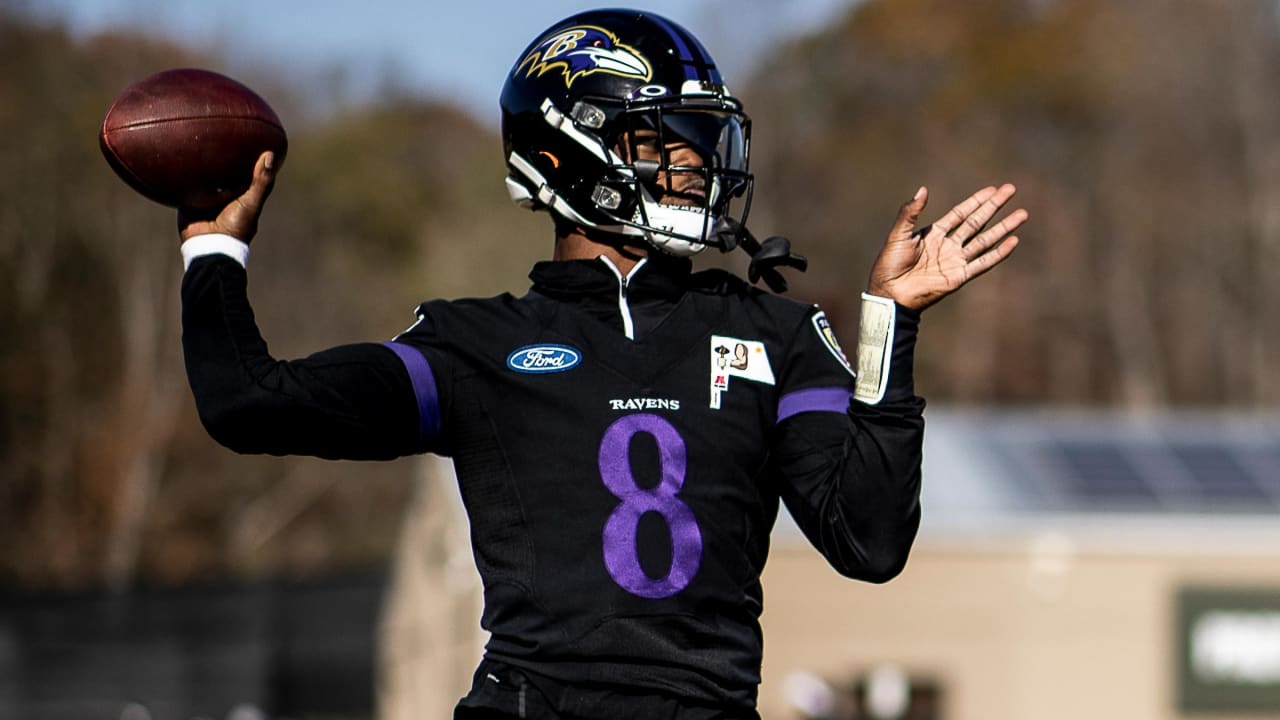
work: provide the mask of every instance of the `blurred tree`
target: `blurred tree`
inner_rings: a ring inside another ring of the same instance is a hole
[[[0,79],[0,291],[7,313],[0,332],[0,449],[3,459],[0,582],[55,587],[211,580],[230,576],[311,573],[386,561],[398,529],[381,518],[406,501],[410,468],[394,464],[356,464],[238,456],[214,446],[199,426],[185,382],[178,331],[180,265],[173,212],[136,196],[110,172],[96,146],[97,127],[112,97],[128,84],[161,69],[188,64],[221,69],[220,61],[147,38],[112,34],[76,41],[60,27],[35,23],[0,4],[0,55],[8,67],[25,67]],[[271,100],[291,131],[291,151],[254,248],[253,294],[260,324],[278,357],[292,357],[343,342],[387,339],[410,323],[419,300],[443,295],[520,290],[531,259],[550,250],[550,228],[533,224],[535,219],[511,208],[502,186],[500,144],[491,132],[452,109],[392,96],[375,108],[346,108],[335,118],[295,114],[302,103],[279,76],[238,76]]]
[[[105,36],[80,52],[58,28],[26,26],[0,15],[0,51],[8,66],[26,69],[0,78],[0,127],[6,171],[0,174],[0,273],[12,319],[0,354],[5,402],[2,446],[13,521],[4,523],[14,561],[5,568],[23,575],[20,566],[41,577],[118,582],[131,576],[149,500],[164,465],[165,438],[175,418],[183,370],[172,349],[176,340],[172,246],[133,241],[173,226],[157,224],[136,199],[121,196],[95,145],[97,125],[121,76],[136,76],[144,68],[171,65],[179,54],[164,45],[140,46]],[[119,433],[121,427],[137,428],[139,432]]]
[[[757,76],[747,98],[755,119],[754,166],[759,178],[756,222],[784,230],[820,261],[796,289],[850,304],[847,276],[861,277],[899,204],[922,183],[931,187],[930,220],[981,184],[1013,180],[1033,218],[1018,256],[990,278],[929,313],[919,362],[922,390],[936,401],[1123,405],[1131,407],[1219,404],[1264,408],[1280,400],[1276,374],[1265,367],[1280,341],[1265,319],[1276,312],[1274,285],[1263,277],[1277,249],[1277,118],[1274,98],[1259,89],[1279,68],[1275,5],[1265,0],[1109,3],[1102,0],[900,0],[859,4],[837,27],[784,48]],[[856,316],[832,313],[843,336],[853,336]]]

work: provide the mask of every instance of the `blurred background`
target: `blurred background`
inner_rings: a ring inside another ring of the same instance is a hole
[[[930,220],[981,185],[1012,181],[1032,218],[1011,261],[925,315],[917,358],[917,390],[929,400],[923,530],[906,573],[884,587],[841,581],[782,517],[766,577],[764,718],[971,720],[1280,717],[1280,107],[1280,20],[1274,0],[733,0],[633,3],[681,21],[706,43],[753,117],[754,231],[786,234],[811,263],[789,294],[821,303],[848,347],[857,333],[858,292],[897,209],[922,183],[931,189]],[[504,191],[496,96],[515,56],[544,27],[588,3],[218,2],[126,0],[0,0],[0,600],[0,719],[150,720],[289,718],[444,718],[467,684],[481,645],[475,572],[448,465],[430,457],[364,464],[235,455],[215,445],[200,428],[182,370],[178,325],[180,268],[173,212],[133,195],[102,161],[95,135],[110,100],[129,83],[171,66],[203,66],[245,81],[272,104],[290,132],[290,152],[254,249],[250,295],[274,355],[294,358],[338,343],[389,338],[408,325],[419,300],[524,291],[530,263],[551,253],[550,223],[511,206]],[[742,271],[737,257],[704,260]]]

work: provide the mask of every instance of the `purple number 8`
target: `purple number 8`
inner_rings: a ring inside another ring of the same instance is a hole
[[[686,445],[676,428],[662,417],[651,414],[634,414],[619,418],[607,428],[601,441],[598,462],[603,483],[621,502],[608,518],[603,531],[603,550],[606,569],[618,585],[632,594],[649,599],[658,599],[672,596],[684,589],[699,569],[702,551],[701,533],[692,510],[675,496],[684,485],[687,462]],[[664,577],[655,579],[648,576],[640,565],[637,546],[637,531],[641,517],[650,511],[662,515],[669,528],[673,554],[669,573]],[[629,456],[631,440],[638,433],[648,433],[655,439],[659,452],[661,480],[654,488],[640,488],[632,475]]]

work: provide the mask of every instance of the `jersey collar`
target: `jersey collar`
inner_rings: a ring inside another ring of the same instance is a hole
[[[589,260],[544,261],[535,264],[529,275],[536,292],[553,297],[572,298],[595,297],[616,298],[620,281],[612,269],[600,260]],[[633,275],[628,282],[628,294],[633,297],[648,297],[671,300],[677,299],[689,288],[692,264],[688,259],[670,257],[654,253]]]

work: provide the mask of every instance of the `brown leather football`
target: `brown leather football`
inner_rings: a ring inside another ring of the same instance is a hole
[[[182,68],[156,73],[126,88],[117,96],[104,117],[99,134],[99,146],[112,169],[135,190],[153,201],[172,207],[207,209],[223,206],[249,188],[257,158],[264,151],[274,151],[276,168],[283,164],[288,145],[286,133],[276,113],[260,96],[244,85],[224,75],[202,69]]]

